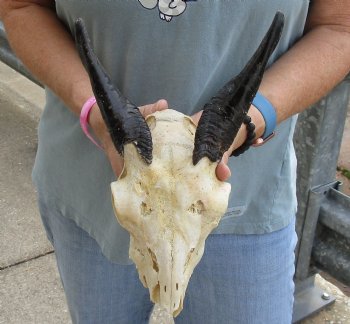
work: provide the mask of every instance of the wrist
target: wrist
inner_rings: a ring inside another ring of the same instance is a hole
[[[91,97],[86,100],[81,109],[80,114],[80,122],[81,128],[86,137],[94,144],[101,149],[105,149],[108,143],[108,139],[110,139],[107,129],[103,121],[98,105],[97,105],[95,97]]]
[[[74,80],[74,81],[69,89],[69,106],[72,111],[78,115],[80,115],[83,106],[87,101],[90,98],[94,96],[89,79],[82,78],[78,78],[78,76],[77,75],[77,80]]]
[[[265,120],[262,114],[261,113],[255,106],[251,105],[248,114],[251,118],[251,119],[255,126],[256,139],[261,138],[264,133],[265,129]]]
[[[104,121],[97,103],[95,103],[92,107],[87,121],[95,135],[101,143],[102,147],[105,148],[108,143],[109,140],[111,140],[108,130]]]
[[[277,115],[276,111],[274,107],[271,103],[265,96],[258,92],[257,92],[253,100],[252,104],[260,113],[264,120],[265,127],[263,133],[260,137],[260,139],[264,141],[269,139],[274,136],[274,131],[276,127],[277,123]]]
[[[248,111],[247,116],[251,118],[244,121],[239,131],[242,136],[236,136],[235,140],[233,144],[233,150],[231,155],[238,156],[245,152],[251,146],[259,146],[263,144],[274,136],[274,130],[276,126],[276,111],[272,105],[265,97],[260,94],[256,94],[256,96]]]
[[[90,126],[94,131],[95,132],[100,129],[103,126],[103,122],[101,114],[98,107],[97,103],[95,103],[92,107],[89,114],[87,121]]]

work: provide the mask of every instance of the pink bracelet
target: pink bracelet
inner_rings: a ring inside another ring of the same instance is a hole
[[[91,141],[93,143],[98,147],[101,149],[103,149],[101,145],[96,142],[89,132],[89,128],[88,119],[90,112],[93,106],[96,102],[96,101],[95,97],[91,97],[85,102],[81,110],[80,117],[80,124],[82,129],[84,133]]]

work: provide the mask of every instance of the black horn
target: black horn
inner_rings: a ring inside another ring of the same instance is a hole
[[[147,164],[150,164],[152,160],[152,140],[150,130],[138,108],[127,99],[123,95],[118,89],[113,86],[109,77],[100,63],[91,46],[89,38],[82,18],[76,20],[75,27],[75,37],[78,50],[83,63],[89,75],[92,87],[94,93],[99,107],[104,120],[110,133],[113,142],[118,152],[123,155],[124,144],[133,143],[136,147],[139,153]]]
[[[258,89],[267,63],[270,56],[274,50],[281,36],[284,23],[284,15],[278,11],[268,31],[255,53],[240,73],[226,84],[205,106],[196,131],[193,155],[193,164],[196,165],[201,158],[206,156],[213,162],[221,160],[224,152],[228,150],[237,134],[245,116]]]

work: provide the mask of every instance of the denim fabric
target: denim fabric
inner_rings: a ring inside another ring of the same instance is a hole
[[[153,305],[150,301],[148,290],[143,287],[139,279],[134,265],[120,265],[110,262],[103,255],[99,246],[94,239],[72,221],[63,216],[52,206],[45,205],[39,198],[39,207],[43,222],[48,238],[54,246],[58,269],[65,292],[68,305],[73,323],[86,324],[107,324],[118,323],[143,324],[148,322]]]
[[[273,233],[258,235],[240,235],[228,234],[212,235],[208,237],[204,256],[192,275],[185,297],[184,310],[175,320],[176,324],[214,324],[218,323],[251,324],[291,324],[293,300],[294,248],[297,241],[293,222],[286,227]],[[72,221],[63,216],[53,207],[39,200],[40,210],[47,234],[55,249],[58,267],[65,291],[73,323],[94,324],[124,323],[129,324],[147,323],[153,306],[149,299],[148,290],[144,288],[140,282],[134,265],[121,265],[110,262],[102,253],[98,243]]]

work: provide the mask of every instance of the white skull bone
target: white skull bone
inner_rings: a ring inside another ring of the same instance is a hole
[[[227,209],[228,198],[231,189],[230,184],[217,180],[215,173],[216,163],[211,162],[207,157],[203,158],[194,166],[192,162],[192,157],[196,127],[191,118],[173,110],[169,109],[149,116],[146,120],[152,133],[153,147],[153,162],[148,166],[140,156],[133,144],[126,145],[124,149],[124,156],[125,164],[124,169],[118,180],[111,185],[115,212],[120,223],[131,235],[129,255],[135,263],[138,270],[140,279],[145,287],[149,288],[151,300],[167,310],[171,315],[176,316],[181,312],[186,289],[191,275],[195,267],[203,255],[205,240]]]

